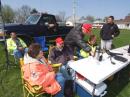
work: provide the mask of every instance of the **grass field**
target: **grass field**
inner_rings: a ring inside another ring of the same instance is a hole
[[[23,97],[22,86],[21,88],[22,84],[21,86],[20,71],[19,66],[15,67],[11,66],[6,72],[5,64],[6,66],[5,61],[5,56],[4,49],[2,44],[0,44],[0,97]],[[108,82],[106,82],[108,85],[108,90],[107,88],[108,92],[107,95],[104,97],[130,97],[130,84],[129,79],[130,73],[129,75],[130,67],[129,65],[128,67],[124,68],[121,72],[120,70],[120,75],[119,80],[117,80],[117,76],[115,76],[115,79],[111,82],[106,81]],[[129,44],[130,44],[130,30],[121,30],[121,33],[119,37],[115,39],[114,40],[114,45],[117,47],[123,46]],[[98,37],[99,37],[99,30],[95,29],[93,31],[97,36]],[[14,65],[13,58],[11,55],[10,57],[11,62],[12,60],[11,65]],[[98,44],[100,39],[98,38]]]

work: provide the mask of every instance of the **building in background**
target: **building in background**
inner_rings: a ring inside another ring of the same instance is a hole
[[[92,24],[92,22],[91,22],[84,18],[85,19],[78,17],[75,18],[76,22],[76,25],[86,23]],[[74,24],[73,19],[73,17],[70,17],[66,19],[66,25],[69,26],[74,26],[73,22]]]
[[[116,20],[115,21],[116,24],[118,25],[119,29],[130,29],[130,16],[126,16],[124,19]]]
[[[93,23],[93,28],[102,28],[105,23],[103,20],[95,20]]]

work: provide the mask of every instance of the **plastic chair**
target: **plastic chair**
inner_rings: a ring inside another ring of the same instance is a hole
[[[44,96],[42,95],[47,93],[43,91],[39,91],[44,87],[37,85],[31,86],[28,82],[24,80],[23,76],[23,72],[22,67],[24,64],[23,58],[20,58],[20,64],[21,72],[21,76],[23,87],[23,89],[24,97],[28,97],[31,95],[31,96],[35,97]],[[27,92],[27,96],[26,96],[25,89],[26,89],[28,93]],[[49,96],[52,97],[52,96],[53,95]]]
[[[45,36],[41,36],[39,37],[34,37],[35,42],[40,44],[42,48],[43,51],[47,51],[48,49],[46,46],[45,48],[46,44],[45,45],[46,41]]]

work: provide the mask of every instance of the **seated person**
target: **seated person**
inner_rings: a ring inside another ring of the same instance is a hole
[[[28,48],[27,50],[27,46],[23,40],[17,37],[16,32],[11,32],[10,36],[12,37],[8,39],[7,40],[7,49],[9,53],[14,55],[15,57],[19,59],[20,57],[21,59],[26,51],[27,53]]]
[[[69,49],[68,51],[67,47],[64,46],[64,42],[62,38],[60,37],[59,36],[56,40],[56,46],[50,50],[49,57],[49,62],[50,60],[51,64],[54,64],[61,63],[62,65],[60,69],[60,72],[64,74],[63,75],[66,79],[67,80],[73,79],[72,78],[70,74],[69,75],[67,68],[68,70],[67,65],[67,63],[68,61],[73,59],[72,55],[70,55],[69,51],[68,53]]]
[[[24,79],[30,83],[28,84],[35,85],[39,85],[43,87],[42,91],[44,91],[50,94],[55,95],[54,97],[63,97],[64,81],[64,79],[61,73],[59,73],[55,74],[51,66],[52,65],[49,65],[45,59],[44,55],[43,57],[43,52],[41,51],[41,47],[38,43],[34,43],[29,46],[28,53],[27,52],[24,56],[24,64],[23,68],[24,74]]]
[[[95,44],[96,42],[96,36],[95,35],[91,35],[87,43],[91,48],[92,49],[91,52],[85,52],[82,48],[80,51],[80,55],[82,58],[86,58],[90,56],[89,55],[93,56],[94,57],[95,56],[96,48]]]

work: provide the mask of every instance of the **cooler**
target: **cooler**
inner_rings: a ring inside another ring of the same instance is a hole
[[[92,94],[94,86],[92,83],[86,80],[85,82],[85,80],[77,79],[76,80],[75,88],[76,90],[76,94],[80,97],[92,97]],[[107,85],[103,82],[100,84],[96,85],[96,88],[94,93],[94,97],[101,97],[106,96],[104,95],[108,92],[104,90],[108,89],[107,88]]]

